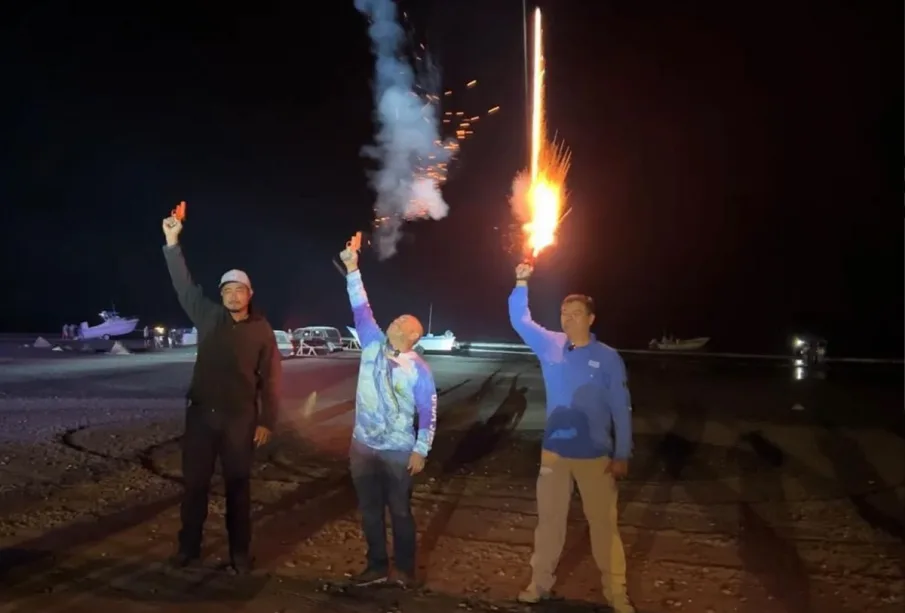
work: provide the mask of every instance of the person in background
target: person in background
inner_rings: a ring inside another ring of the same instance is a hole
[[[389,577],[385,515],[388,506],[392,525],[395,575],[396,582],[403,587],[415,586],[416,527],[411,509],[412,478],[422,471],[433,442],[437,420],[437,392],[429,365],[412,349],[424,333],[420,323],[413,315],[403,315],[392,321],[385,334],[379,327],[371,310],[358,267],[358,254],[360,235],[356,235],[339,255],[347,270],[347,288],[362,349],[355,405],[355,424],[350,449],[350,469],[359,504],[367,547],[367,567],[353,581],[356,585],[363,586],[386,583]]]
[[[281,362],[273,330],[268,321],[251,307],[252,285],[247,274],[239,270],[229,270],[220,280],[220,303],[205,297],[201,288],[192,281],[178,240],[183,226],[175,217],[168,217],[162,225],[166,241],[164,256],[180,304],[198,330],[198,351],[187,399],[186,426],[182,442],[182,468],[185,490],[181,508],[182,529],[179,534],[179,548],[170,563],[183,568],[200,560],[203,525],[207,515],[209,491],[215,462],[219,456],[226,490],[226,514],[231,568],[237,575],[251,571],[250,545],[251,525],[250,477],[255,447],[268,442],[278,417]]]
[[[566,296],[561,305],[562,332],[551,332],[532,320],[528,305],[528,281],[534,269],[526,263],[516,267],[516,285],[508,299],[511,325],[540,361],[546,392],[546,421],[537,487],[538,523],[536,527],[531,582],[518,596],[520,602],[535,603],[549,597],[555,578],[554,573],[565,542],[568,516],[574,484],[578,485],[586,518],[589,523],[592,554],[601,573],[603,593],[615,613],[634,613],[635,609],[627,595],[625,555],[617,524],[617,479],[626,475],[632,447],[631,406],[624,361],[614,349],[598,341],[590,330],[595,318],[594,301],[589,297],[576,294]]]

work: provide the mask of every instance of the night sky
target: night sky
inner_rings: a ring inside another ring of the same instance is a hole
[[[540,4],[547,21],[548,123],[574,152],[568,186],[573,210],[563,225],[558,246],[541,257],[532,288],[532,309],[540,322],[557,327],[559,300],[569,292],[591,293],[598,301],[597,335],[617,347],[640,347],[666,330],[682,337],[711,335],[715,347],[743,351],[779,351],[790,333],[805,329],[827,336],[834,355],[901,355],[903,343],[902,93],[901,10],[895,3],[600,1],[555,0]],[[151,324],[189,325],[172,292],[162,255],[160,221],[180,199],[189,202],[183,244],[193,276],[213,295],[220,274],[233,266],[247,270],[255,286],[255,301],[276,327],[352,324],[343,280],[330,262],[352,232],[369,227],[373,201],[360,148],[373,140],[372,58],[365,19],[347,2],[72,2],[34,0],[3,8],[0,191],[4,215],[0,253],[4,266],[0,327],[7,331],[56,332],[64,322],[95,322],[97,312],[112,305]],[[514,174],[526,164],[522,6],[520,0],[412,0],[404,3],[413,40],[426,43],[442,69],[443,86],[454,90],[452,110],[481,113],[498,104],[501,112],[483,119],[454,164],[444,193],[451,210],[447,219],[410,224],[397,257],[385,262],[363,255],[362,272],[377,316],[382,323],[405,311],[426,319],[432,302],[434,331],[454,330],[461,339],[513,338],[505,306],[518,256],[506,252],[511,215],[506,200]]]

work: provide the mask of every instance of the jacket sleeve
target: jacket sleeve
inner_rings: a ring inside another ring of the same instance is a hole
[[[202,288],[194,283],[186,264],[180,244],[169,246],[164,246],[163,249],[170,276],[180,304],[185,312],[196,327],[205,327],[218,316],[221,306],[204,296]]]
[[[528,286],[516,286],[512,291],[509,297],[509,314],[511,325],[530,349],[539,356],[545,354],[549,348],[557,343],[557,337],[556,333],[549,331],[533,321],[528,304]]]
[[[363,284],[360,269],[347,274],[347,290],[352,308],[355,327],[359,337],[359,342],[362,348],[376,341],[381,342],[384,336],[373,315]]]
[[[614,459],[626,461],[632,456],[632,414],[631,399],[624,362],[622,357],[614,350],[610,362],[610,384],[608,392],[608,400],[614,426],[615,442]]]
[[[258,358],[258,371],[260,406],[260,412],[257,425],[263,426],[272,431],[277,423],[279,415],[280,391],[282,375],[282,360],[277,345],[275,335],[269,324],[266,328],[268,336],[263,345]]]
[[[415,445],[413,451],[426,458],[431,449],[436,431],[438,398],[436,387],[431,371],[428,367],[419,364],[418,375],[414,390],[414,398],[415,406],[418,416],[418,431]]]

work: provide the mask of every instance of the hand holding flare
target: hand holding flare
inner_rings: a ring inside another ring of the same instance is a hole
[[[164,219],[162,223],[162,229],[166,239],[166,244],[172,246],[178,244],[178,238],[182,230],[182,223],[185,218],[186,205],[186,201],[181,201],[179,205],[171,211],[170,216]]]
[[[169,228],[174,228],[178,225],[181,225],[186,216],[186,201],[181,201],[175,208],[171,210],[170,216],[164,221]]]
[[[357,269],[358,263],[359,252],[361,249],[362,233],[359,231],[347,241],[345,249],[339,254],[341,260],[345,266],[347,272],[351,272]]]

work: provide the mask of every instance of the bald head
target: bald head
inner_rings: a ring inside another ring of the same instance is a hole
[[[390,343],[395,349],[403,352],[411,350],[424,334],[422,323],[415,316],[406,314],[398,317],[391,323],[387,330],[387,337]]]

